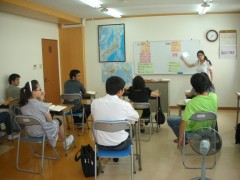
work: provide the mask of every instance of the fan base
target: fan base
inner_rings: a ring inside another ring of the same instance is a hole
[[[203,179],[200,178],[202,177],[196,177],[191,179],[192,180],[213,180],[210,178],[206,177]]]

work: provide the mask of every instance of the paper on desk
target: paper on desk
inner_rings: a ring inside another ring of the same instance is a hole
[[[186,99],[183,101],[187,104],[191,99]]]
[[[52,104],[53,103],[46,103],[49,108]]]
[[[94,91],[89,91],[89,90],[85,92],[88,94],[92,94],[93,95],[97,93]]]
[[[58,111],[59,112],[66,108],[67,106],[56,105],[52,105],[48,108],[52,111]]]

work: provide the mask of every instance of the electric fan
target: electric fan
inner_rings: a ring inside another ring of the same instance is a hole
[[[207,178],[205,174],[206,168],[206,163],[205,156],[213,155],[215,154],[221,149],[222,145],[222,141],[220,136],[217,131],[211,128],[201,128],[200,130],[194,131],[189,140],[190,140],[190,144],[193,150],[197,153],[201,155],[203,155],[202,156],[201,177],[196,177],[191,179],[194,180],[210,180],[210,178]]]

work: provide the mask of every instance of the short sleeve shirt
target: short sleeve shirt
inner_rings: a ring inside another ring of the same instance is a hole
[[[199,61],[198,59],[194,64],[195,67],[196,65],[196,69],[198,73],[204,72],[208,74],[209,74],[209,73],[212,68],[212,67],[208,61],[206,59],[202,65]]]
[[[216,114],[218,107],[218,99],[216,94],[211,92],[206,96],[199,95],[195,97],[188,102],[184,111],[183,117],[182,119],[187,123],[185,131],[190,131],[190,132],[202,127],[207,127],[211,126],[212,122],[210,121],[201,122],[197,122],[189,120],[192,115],[198,112],[207,112],[205,111],[215,112]]]
[[[148,100],[151,94],[151,89],[147,87],[141,90],[134,90],[132,86],[128,89],[129,94],[128,97],[131,101],[136,102],[148,102]]]
[[[81,82],[80,82],[76,80],[70,79],[71,80],[67,80],[64,85],[64,93],[69,94],[75,93],[79,93],[86,94],[86,90]]]
[[[49,108],[47,104],[44,102],[40,101],[36,99],[29,99],[27,104],[21,107],[21,112],[22,110],[23,115],[29,115],[37,117],[42,123],[44,129],[50,141],[53,145],[54,147],[56,144],[56,140],[59,130],[59,124],[57,120],[48,121],[47,122],[45,114],[49,112]],[[43,135],[45,133],[39,125],[33,125],[35,126],[27,127],[26,128],[27,132],[28,130],[29,135],[35,137],[39,137]]]

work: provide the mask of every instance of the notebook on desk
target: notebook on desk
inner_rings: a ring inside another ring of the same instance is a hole
[[[94,91],[88,91],[90,90],[86,91],[86,93],[91,95],[95,95],[97,93]]]
[[[49,108],[51,111],[55,111],[59,112],[66,108],[67,108],[67,106],[55,105],[50,105]]]

